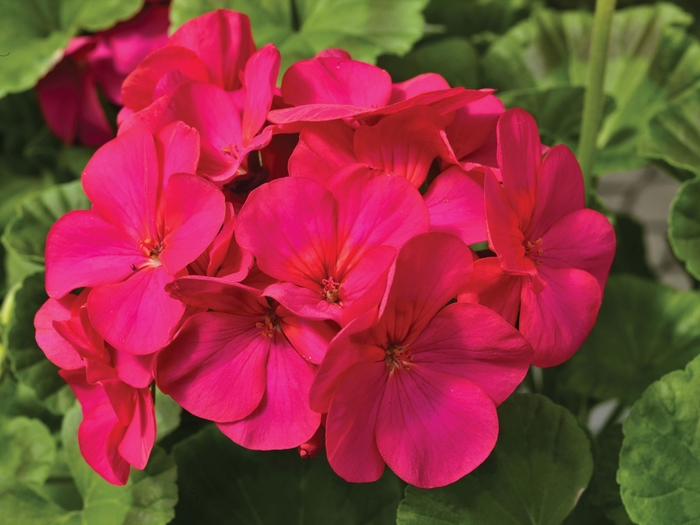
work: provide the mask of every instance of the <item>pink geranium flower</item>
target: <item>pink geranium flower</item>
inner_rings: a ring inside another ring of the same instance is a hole
[[[225,211],[223,194],[209,182],[194,175],[199,155],[199,145],[197,132],[179,122],[168,126],[155,135],[142,128],[133,128],[99,149],[88,164],[83,175],[83,186],[93,205],[91,210],[72,211],[61,218],[49,231],[46,250],[46,287],[50,297],[59,298],[80,287],[92,287],[87,306],[91,322],[102,336],[117,349],[139,355],[152,353],[169,342],[173,330],[184,313],[185,306],[164,292],[165,285],[186,272],[187,265],[197,259],[214,239],[223,222]]]
[[[241,211],[236,229],[236,239],[241,246],[253,253],[261,270],[281,282],[268,287],[264,292],[298,315],[314,319],[331,319],[344,325],[356,316],[377,306],[384,292],[387,274],[399,247],[411,237],[428,230],[429,215],[418,191],[403,177],[378,174],[364,167],[349,172],[341,170],[325,187],[313,180],[300,177],[293,177],[275,180],[253,191]]]
[[[573,153],[564,145],[552,147],[543,160],[539,133],[533,117],[523,110],[515,109],[506,112],[498,122],[498,161],[502,178],[501,184],[494,174],[487,174],[485,184],[486,220],[490,247],[499,257],[482,259],[475,263],[475,275],[460,301],[478,302],[493,308],[513,324],[519,319],[519,329],[534,347],[533,363],[538,366],[554,366],[567,360],[581,345],[594,325],[602,300],[602,294],[615,251],[614,230],[606,218],[595,210],[586,209],[582,175]]]
[[[78,295],[69,294],[59,299],[49,299],[35,316],[36,340],[49,360],[61,368],[59,374],[68,382],[82,406],[83,418],[78,435],[80,449],[87,463],[108,482],[121,485],[127,482],[131,465],[141,470],[145,467],[155,440],[156,424],[152,395],[148,387],[152,381],[150,356],[121,355],[100,337],[89,322],[86,306],[89,288]]]
[[[330,341],[337,331],[332,322],[311,321],[300,318],[274,302],[268,302],[258,289],[236,284],[223,283],[199,277],[186,277],[176,281],[168,287],[175,296],[193,306],[214,310],[196,314],[186,320],[176,339],[158,354],[155,368],[157,382],[162,391],[169,394],[183,407],[197,416],[216,421],[223,432],[235,442],[252,449],[281,449],[297,447],[311,438],[319,427],[321,416],[308,408],[308,395],[317,364],[321,362]]]
[[[496,406],[509,396],[526,374],[532,353],[531,347],[517,331],[496,314],[479,305],[447,304],[469,280],[472,270],[470,249],[458,239],[444,233],[429,233],[412,238],[400,251],[386,302],[379,315],[367,314],[348,326],[333,340],[312,387],[310,397],[311,407],[319,412],[328,412],[326,424],[326,445],[330,464],[341,477],[351,482],[369,482],[380,478],[386,463],[398,476],[417,487],[429,488],[452,483],[474,469],[489,455],[495,444],[498,432]]]

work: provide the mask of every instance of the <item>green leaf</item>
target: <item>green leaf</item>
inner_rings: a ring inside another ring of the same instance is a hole
[[[611,38],[611,49],[605,81],[605,93],[615,98],[616,108],[604,121],[598,139],[599,153],[595,171],[600,174],[611,171],[633,169],[645,165],[646,161],[636,155],[636,146],[651,118],[669,103],[686,93],[700,80],[700,45],[686,33],[693,18],[673,4],[660,3],[655,5],[622,9],[615,14]],[[549,89],[554,87],[583,86],[585,82],[593,15],[580,11],[562,12],[542,10],[512,28],[489,48],[484,58],[485,85],[505,89]]]
[[[680,260],[685,262],[685,266],[689,273],[698,278],[700,273],[700,179],[696,178],[683,183],[671,205],[669,221],[669,240],[674,253]]]
[[[110,27],[118,21],[130,17],[137,12],[143,4],[143,0],[31,0],[3,0],[0,21],[0,92],[0,98],[9,93],[17,93],[33,87],[63,56],[63,51],[69,43],[70,38],[78,34],[81,29],[93,31]]]
[[[64,413],[73,403],[73,395],[70,389],[57,373],[58,368],[46,358],[44,354],[35,341],[34,317],[39,308],[48,298],[44,289],[44,273],[37,273],[26,278],[14,294],[14,305],[11,310],[9,323],[6,328],[4,340],[13,369],[19,380],[32,388],[38,397],[53,413]]]
[[[661,284],[629,275],[616,275],[609,278],[597,323],[581,348],[563,367],[558,379],[567,389],[602,400],[616,398],[628,405],[637,400],[647,386],[667,372],[679,368],[700,353],[700,296],[696,293],[679,291]]]
[[[476,49],[467,39],[459,37],[450,37],[421,44],[416,47],[406,55],[402,57],[387,55],[381,56],[377,64],[390,73],[394,82],[401,82],[423,73],[432,72],[440,74],[448,81],[451,86],[463,86],[469,88],[479,88],[478,75],[478,55]]]
[[[642,138],[638,146],[638,152],[640,156],[649,159],[662,161],[676,168],[690,171],[695,174],[700,174],[700,89],[695,89],[656,115],[651,121],[647,132]]]
[[[255,40],[258,47],[271,41],[278,47],[282,55],[282,72],[295,61],[312,57],[315,53],[328,48],[341,48],[349,52],[355,59],[373,63],[379,55],[385,53],[404,55],[423,34],[424,22],[421,12],[429,0],[293,0],[300,26],[296,29],[291,0],[173,0],[171,8],[172,31],[188,20],[206,12],[219,8],[230,9],[245,13],[250,17]]]
[[[11,516],[13,524],[20,525],[81,525],[80,521],[75,522],[65,520],[66,511],[55,503],[40,495],[29,487],[20,483],[4,487],[0,486],[0,516],[6,517]]]
[[[158,389],[156,389],[155,406],[156,414],[157,434],[156,441],[159,441],[171,433],[179,427],[180,423],[182,408],[171,397],[163,393]]]
[[[44,264],[44,249],[46,237],[51,226],[62,216],[69,211],[79,209],[90,209],[90,202],[84,193],[80,180],[48,188],[35,196],[23,201],[19,207],[15,216],[8,224],[2,237],[2,241],[7,250],[30,262]]]
[[[397,525],[449,525],[477,525],[501,523],[531,525],[559,525],[572,510],[591,477],[593,465],[588,438],[568,411],[540,395],[515,394],[499,407],[500,430],[497,445],[487,460],[473,472],[455,483],[439,489],[426,490],[409,486],[406,490],[406,497],[400,504],[397,519]]]
[[[634,406],[623,425],[624,439],[620,457],[620,466],[617,479],[621,487],[622,500],[633,521],[641,525],[679,525],[700,522],[700,449],[700,402],[700,358],[696,358],[683,370],[672,372],[650,386]]]
[[[41,421],[24,417],[17,417],[10,419],[0,418],[0,487],[17,482],[36,487],[41,486],[47,478],[56,459],[56,444],[48,429]]]
[[[302,525],[331,525],[335,524],[380,525],[394,523],[397,505],[401,495],[401,483],[388,469],[379,481],[369,484],[353,484],[345,482],[334,474],[324,459],[305,460],[300,458],[296,450],[260,452],[249,451],[234,444],[214,426],[210,425],[198,433],[177,444],[173,449],[179,475],[180,499],[176,509],[176,524],[206,523],[227,524],[252,523],[269,525],[295,523]]]

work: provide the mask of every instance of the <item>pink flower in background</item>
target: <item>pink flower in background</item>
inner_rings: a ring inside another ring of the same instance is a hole
[[[468,281],[472,271],[470,249],[457,238],[443,233],[428,233],[413,238],[401,249],[386,303],[377,317],[372,312],[350,324],[334,339],[311,389],[310,406],[319,412],[328,412],[326,424],[326,443],[330,465],[344,479],[355,482],[375,481],[381,476],[385,463],[401,478],[418,487],[429,488],[452,483],[477,467],[490,453],[496,442],[498,423],[495,407],[509,396],[527,373],[532,353],[531,347],[517,331],[496,314],[479,305],[447,304]]]
[[[169,342],[173,331],[185,311],[185,306],[164,292],[164,286],[178,276],[185,274],[187,265],[196,260],[214,239],[224,221],[225,209],[223,195],[214,185],[194,175],[199,155],[198,133],[182,123],[173,123],[154,135],[141,128],[131,129],[98,150],[86,167],[83,177],[83,187],[93,205],[91,210],[73,211],[62,217],[51,229],[47,238],[46,257],[47,264],[46,285],[49,296],[59,298],[80,287],[92,287],[87,306],[91,322],[104,339],[119,350],[138,355],[153,353]]]
[[[87,37],[77,37],[71,40],[62,60],[37,84],[37,96],[48,127],[66,144],[72,144],[76,138],[80,143],[91,146],[100,146],[113,137],[114,133],[100,102],[97,90],[98,84],[111,102],[121,105],[121,83],[146,55],[165,44],[167,40],[168,16],[168,7],[155,5],[145,7],[137,16],[126,22],[122,22],[110,29]]]
[[[481,259],[475,263],[475,275],[459,301],[479,302],[494,309],[514,324],[519,315],[519,329],[534,347],[533,363],[538,366],[553,366],[568,360],[581,345],[594,325],[602,300],[602,294],[615,251],[615,237],[613,227],[602,214],[586,208],[582,174],[576,158],[567,147],[562,145],[551,148],[542,162],[542,150],[537,126],[533,117],[523,110],[515,109],[506,112],[498,122],[498,161],[502,177],[502,183],[492,174],[487,174],[485,181],[486,217],[490,247],[499,257]]]

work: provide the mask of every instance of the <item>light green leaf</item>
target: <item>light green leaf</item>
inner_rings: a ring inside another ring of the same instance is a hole
[[[696,178],[683,183],[671,205],[669,221],[669,240],[674,253],[680,260],[685,262],[686,269],[697,278],[700,276],[700,179]]]
[[[410,486],[406,489],[406,497],[399,505],[397,525],[481,525],[488,524],[559,525],[571,511],[590,480],[593,465],[588,438],[568,411],[540,395],[515,394],[498,408],[500,428],[497,445],[487,460],[471,474],[446,487],[430,490],[420,489]]]
[[[176,509],[176,524],[208,523],[225,524],[249,523],[270,525],[295,523],[301,525],[338,525],[342,524],[379,525],[394,523],[397,505],[401,495],[401,483],[388,469],[379,481],[369,484],[350,484],[335,475],[324,459],[305,460],[300,458],[296,450],[260,452],[249,451],[234,444],[214,426],[210,425],[198,433],[177,444],[173,450],[178,469],[180,499]]]
[[[74,522],[65,520],[67,512],[55,503],[40,495],[29,487],[20,483],[4,487],[0,486],[0,516],[7,517],[12,516],[11,525],[44,525],[73,524]],[[79,521],[74,525],[82,525]]]
[[[700,432],[700,358],[696,358],[683,370],[672,372],[650,386],[634,406],[623,425],[624,439],[620,457],[620,466],[617,479],[621,487],[622,500],[632,520],[639,525],[680,525],[700,522]]]
[[[143,4],[142,0],[3,0],[0,21],[0,98],[9,93],[17,93],[33,87],[63,56],[63,52],[72,37],[77,35],[81,29],[94,30],[107,28],[137,12]]]
[[[563,367],[558,379],[567,389],[602,400],[616,398],[627,405],[637,400],[647,386],[664,374],[680,367],[700,353],[700,297],[697,293],[679,291],[664,285],[629,275],[610,276],[596,325],[579,351]]]
[[[655,5],[629,8],[618,11],[615,15],[611,38],[611,48],[605,81],[605,93],[615,98],[616,108],[604,121],[598,139],[599,153],[595,171],[600,174],[611,171],[633,169],[645,165],[646,161],[636,155],[636,146],[650,119],[671,102],[690,90],[700,79],[700,45],[686,33],[686,29],[692,21],[692,17],[671,3],[660,3]],[[484,58],[485,85],[505,89],[545,89],[568,86],[583,86],[585,81],[592,25],[592,14],[580,11],[561,12],[542,10],[512,28],[489,48]]]
[[[378,65],[390,73],[394,82],[400,82],[423,73],[432,72],[440,74],[448,81],[451,86],[463,86],[469,88],[478,88],[478,55],[476,49],[467,39],[459,37],[448,37],[419,45],[406,55],[402,57],[387,55],[380,57]]]
[[[30,262],[44,264],[44,245],[50,227],[62,216],[69,211],[79,209],[90,209],[90,202],[84,193],[80,180],[51,187],[32,197],[26,199],[20,204],[14,217],[8,224],[2,237],[2,241],[7,250]]]
[[[321,50],[335,47],[345,49],[356,59],[372,63],[382,53],[405,54],[423,34],[424,22],[421,12],[429,0],[294,0],[299,24],[297,29],[289,0],[174,0],[171,9],[172,30],[175,29],[191,18],[218,8],[225,8],[245,13],[250,17],[255,41],[258,46],[271,42],[277,46],[282,54],[282,72],[295,61],[311,57]]]
[[[156,441],[159,441],[178,428],[180,424],[181,406],[169,396],[156,389],[155,405],[156,415],[157,434]]]
[[[41,306],[48,298],[44,289],[44,276],[42,272],[26,277],[14,295],[14,304],[10,314],[10,320],[5,330],[5,345],[9,355],[13,370],[20,381],[31,387],[35,392],[37,396],[53,413],[64,413],[73,403],[74,398],[70,389],[57,373],[58,368],[47,359],[42,351],[36,344],[33,320],[36,313]]]
[[[649,124],[648,129],[638,145],[638,152],[640,156],[649,159],[664,162],[675,168],[689,171],[696,175],[700,173],[700,89],[695,89],[669,106],[654,117]],[[675,177],[677,172],[666,169]]]
[[[40,420],[23,417],[17,417],[10,419],[0,418],[0,487],[19,482],[35,487],[41,486],[47,478],[56,458],[56,444],[48,429]]]

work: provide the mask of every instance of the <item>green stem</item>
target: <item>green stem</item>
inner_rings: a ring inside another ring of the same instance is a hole
[[[597,0],[595,14],[591,49],[587,74],[582,124],[578,152],[578,157],[582,168],[586,192],[587,196],[591,189],[592,178],[596,155],[596,141],[603,113],[605,98],[603,87],[611,32],[616,0]]]

